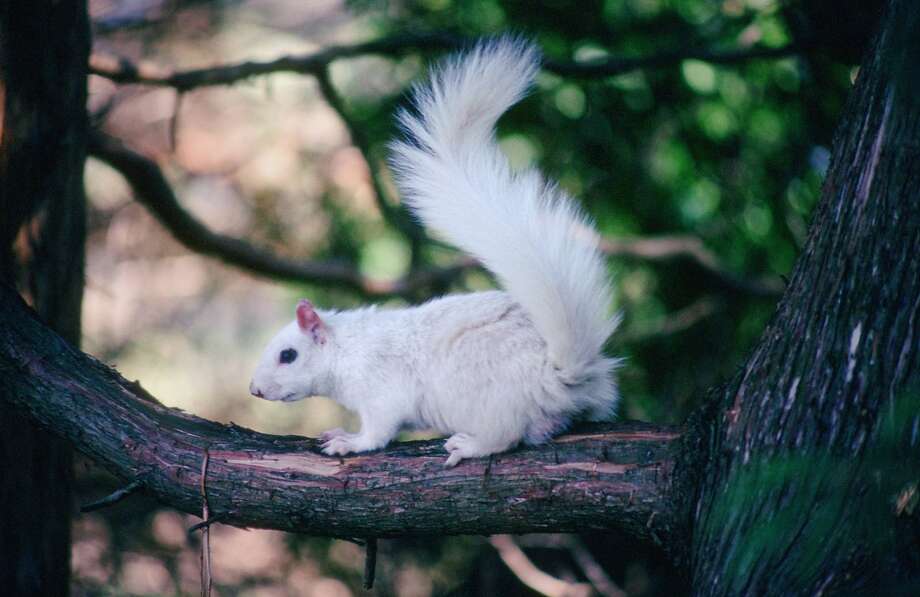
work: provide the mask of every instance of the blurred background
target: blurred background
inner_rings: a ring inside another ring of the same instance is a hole
[[[769,318],[801,245],[830,155],[831,137],[871,24],[857,2],[783,2],[772,0],[403,1],[399,0],[90,0],[96,54],[167,72],[270,59],[381,39],[463,40],[512,30],[536,39],[549,59],[533,93],[500,121],[499,141],[515,167],[537,166],[579,200],[595,219],[607,245],[624,323],[608,350],[627,359],[620,375],[623,418],[679,424],[713,385],[737,368]],[[310,74],[276,73],[180,93],[170,86],[118,83],[99,75],[90,78],[90,109],[99,128],[160,165],[184,208],[211,229],[290,259],[338,260],[372,280],[388,281],[457,262],[459,255],[426,238],[404,218],[385,166],[386,143],[396,133],[392,116],[415,81],[452,41],[337,59],[323,84]],[[400,296],[372,296],[328,285],[275,282],[187,250],[148,212],[116,170],[90,158],[85,179],[91,208],[83,347],[169,404],[200,416],[274,433],[314,435],[333,426],[356,426],[349,414],[324,397],[292,404],[267,403],[248,396],[249,375],[267,339],[291,318],[296,300],[306,296],[322,307],[345,308],[371,301],[398,306],[440,293],[490,288],[491,280],[473,268],[443,284],[424,286]],[[75,518],[73,557],[76,595],[162,595],[198,592],[197,538],[185,531],[198,520],[135,497],[115,507]],[[363,549],[351,543],[215,525],[212,534],[215,595],[362,595]],[[375,593],[383,595],[534,595],[507,568],[488,539],[462,537],[382,541]],[[606,536],[547,536],[516,539],[536,566],[560,579],[605,595],[676,595],[684,588],[659,551]],[[77,463],[78,497],[84,504],[116,488],[115,481],[86,460]],[[622,60],[638,61],[614,75],[564,67]]]

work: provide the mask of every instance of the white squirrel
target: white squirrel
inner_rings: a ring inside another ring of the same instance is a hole
[[[397,115],[408,139],[392,143],[392,165],[404,201],[423,223],[478,259],[497,278],[504,290],[445,296],[414,307],[378,310],[374,306],[341,312],[318,310],[307,300],[299,301],[295,319],[269,341],[249,389],[258,398],[288,402],[316,395],[327,395],[359,415],[362,427],[356,434],[337,429],[322,433],[322,452],[337,456],[382,448],[404,427],[433,429],[448,435],[446,466],[507,450],[521,443],[539,444],[566,429],[576,417],[602,421],[612,415],[619,397],[613,375],[618,360],[604,357],[601,349],[619,321],[608,314],[612,295],[608,273],[589,220],[564,192],[533,170],[513,172],[495,140],[496,119],[526,94],[539,67],[540,54],[533,44],[509,36],[479,43],[469,52],[451,57],[432,73],[430,84],[414,88],[414,111],[404,110]]]

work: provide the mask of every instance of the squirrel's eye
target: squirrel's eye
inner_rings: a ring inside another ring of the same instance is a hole
[[[295,349],[289,348],[284,350],[280,352],[279,360],[281,364],[288,364],[293,362],[297,358],[298,354]]]

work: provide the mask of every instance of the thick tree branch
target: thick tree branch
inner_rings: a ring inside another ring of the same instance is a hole
[[[238,427],[206,421],[137,396],[132,385],[108,367],[70,347],[38,321],[13,291],[4,286],[0,293],[0,393],[7,406],[26,412],[31,419],[60,435],[122,479],[142,481],[145,489],[170,506],[196,515],[201,512],[201,462],[208,450],[207,498],[211,516],[225,515],[227,524],[271,528],[337,537],[379,537],[431,534],[479,534],[618,529],[640,539],[670,542],[687,535],[678,523],[688,518],[674,508],[674,494],[683,485],[676,480],[679,432],[673,428],[636,423],[595,426],[578,434],[559,437],[553,443],[463,463],[455,469],[445,469],[442,441],[401,443],[379,452],[343,458],[322,456],[315,439],[269,436]]]
[[[427,34],[406,34],[358,44],[329,47],[314,53],[284,56],[270,61],[253,61],[182,71],[175,71],[147,63],[135,64],[125,58],[96,53],[90,58],[90,72],[119,83],[129,83],[173,87],[181,91],[205,86],[226,85],[257,76],[281,72],[289,72],[318,75],[335,60],[367,55],[400,56],[415,50],[448,50],[462,47],[470,41],[461,37],[440,33]],[[807,46],[800,44],[790,44],[780,47],[752,47],[728,50],[682,49],[641,57],[617,58],[613,57],[580,62],[570,62],[547,59],[542,68],[557,75],[584,78],[609,77],[641,69],[666,67],[678,64],[687,59],[694,59],[717,64],[734,64],[759,59],[775,59],[799,54],[807,50]]]

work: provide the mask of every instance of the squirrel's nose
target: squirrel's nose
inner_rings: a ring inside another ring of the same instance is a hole
[[[250,388],[250,393],[255,396],[260,398],[264,397],[262,392],[251,382],[250,385],[249,390]]]

